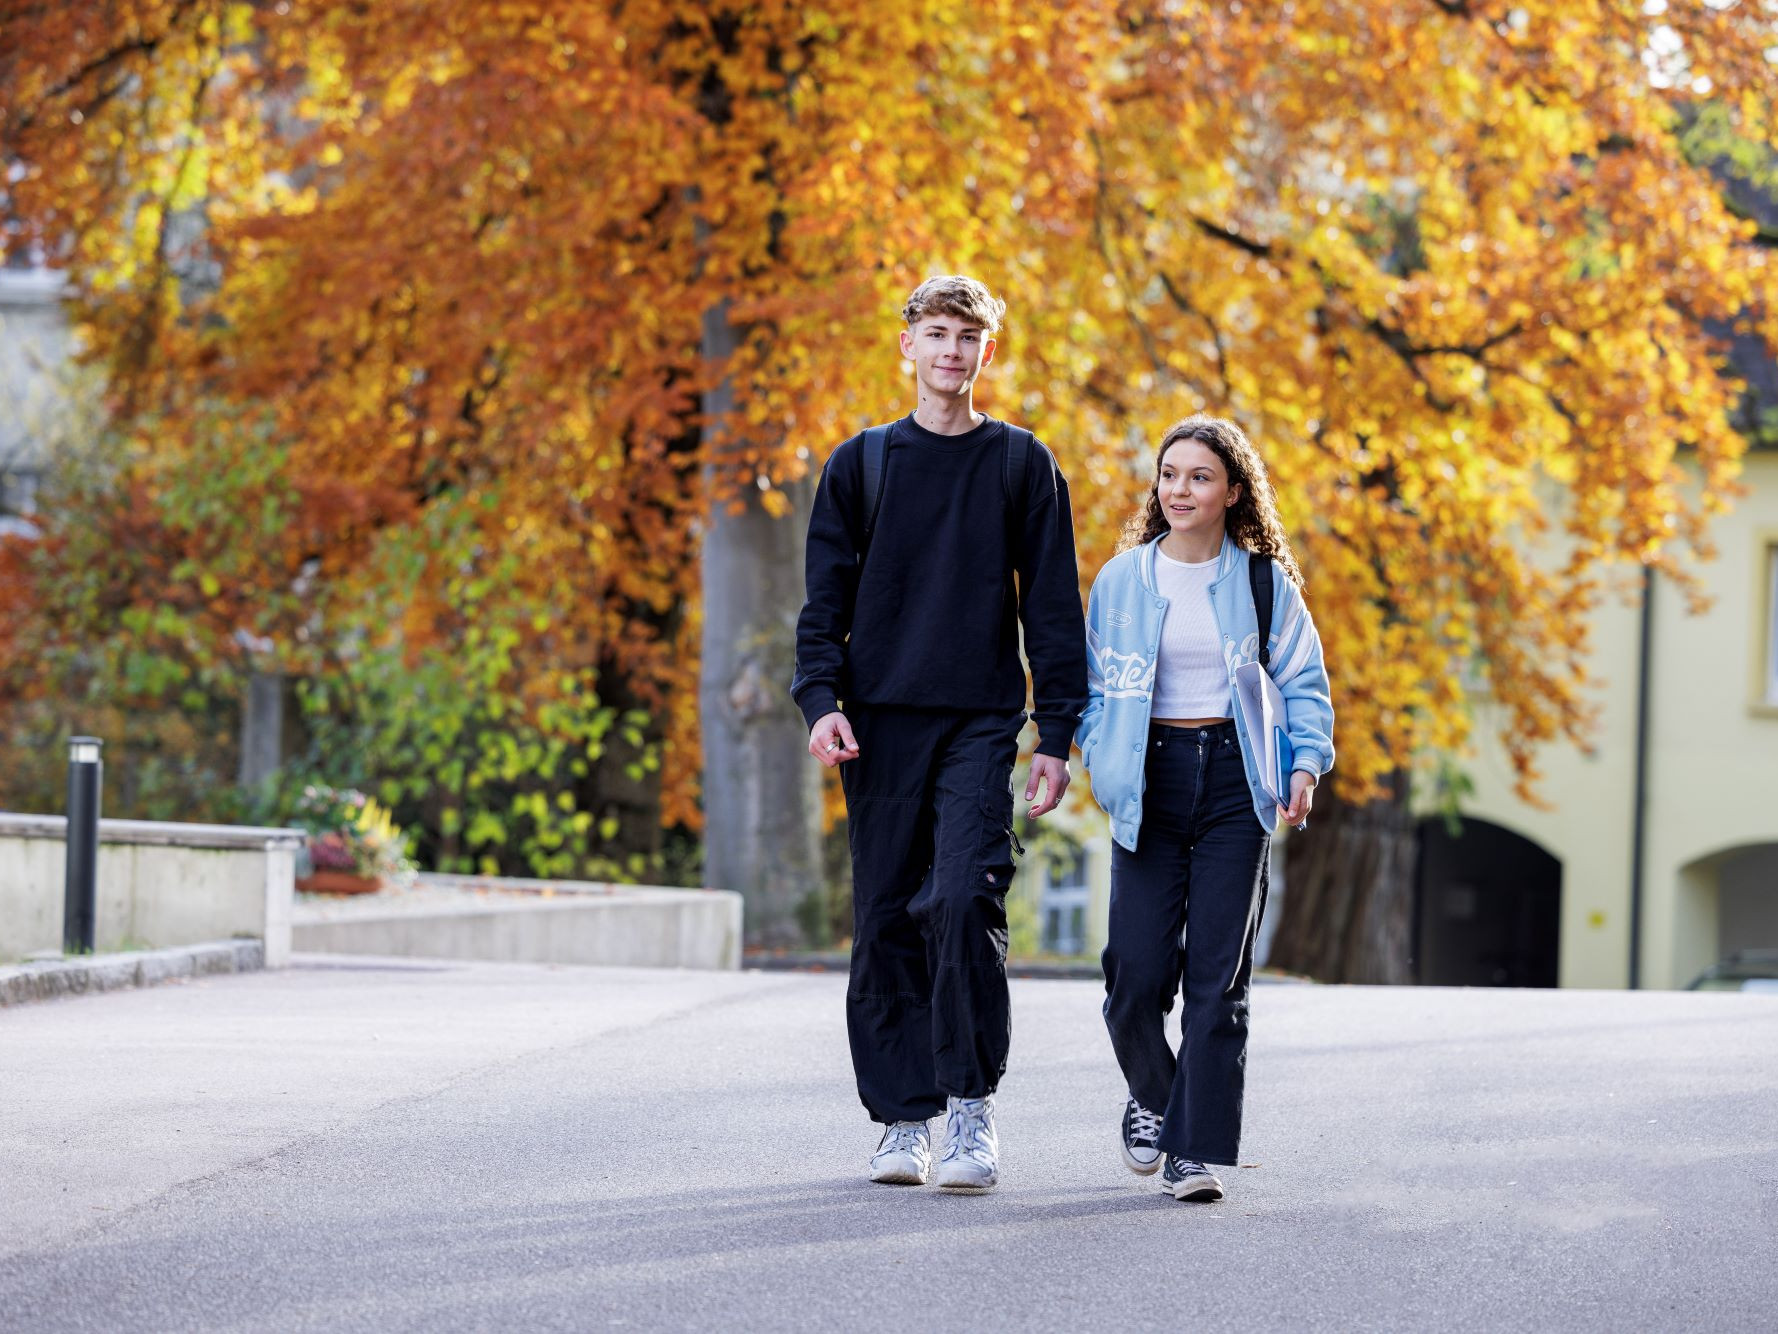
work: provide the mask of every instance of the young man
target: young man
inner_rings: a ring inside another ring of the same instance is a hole
[[[947,276],[924,282],[907,300],[899,349],[915,368],[919,399],[912,414],[841,443],[825,464],[813,508],[807,544],[807,599],[798,623],[794,696],[810,727],[810,752],[826,766],[840,768],[848,809],[855,925],[846,1014],[856,1079],[865,1109],[886,1128],[870,1166],[872,1181],[924,1185],[931,1171],[930,1118],[945,1111],[947,1140],[934,1184],[962,1190],[990,1190],[999,1180],[992,1096],[1005,1068],[1009,1039],[1005,896],[1014,867],[1012,775],[1027,694],[1018,625],[1031,668],[1039,737],[1025,793],[1033,819],[1055,808],[1068,786],[1067,752],[1087,698],[1085,640],[1067,485],[1050,451],[1028,433],[974,410],[972,388],[993,355],[1004,304],[971,277]]]

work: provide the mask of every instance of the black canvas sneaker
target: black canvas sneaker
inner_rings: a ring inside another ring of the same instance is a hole
[[[1122,1154],[1126,1164],[1132,1172],[1144,1176],[1151,1175],[1161,1168],[1163,1155],[1158,1145],[1162,1117],[1141,1106],[1134,1098],[1129,1098],[1122,1121]]]
[[[1161,1188],[1179,1201],[1200,1202],[1213,1202],[1225,1198],[1221,1182],[1204,1164],[1178,1156],[1168,1155],[1162,1175]]]

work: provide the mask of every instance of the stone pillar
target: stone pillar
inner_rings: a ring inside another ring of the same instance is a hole
[[[256,672],[250,676],[242,718],[239,775],[239,786],[250,792],[257,792],[278,771],[283,759],[284,709],[284,678],[281,673]]]

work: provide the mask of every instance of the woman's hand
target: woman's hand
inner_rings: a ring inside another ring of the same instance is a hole
[[[1291,776],[1291,794],[1290,801],[1284,812],[1285,822],[1293,826],[1302,824],[1306,819],[1312,806],[1313,792],[1317,782],[1316,776],[1298,769]]]

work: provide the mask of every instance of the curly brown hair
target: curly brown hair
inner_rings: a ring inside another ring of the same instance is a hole
[[[1229,537],[1247,551],[1274,559],[1299,590],[1306,585],[1276,511],[1275,497],[1264,462],[1243,430],[1231,421],[1206,414],[1198,414],[1173,424],[1163,436],[1156,454],[1154,479],[1143,504],[1124,526],[1120,550],[1148,543],[1170,530],[1158,496],[1161,466],[1170,447],[1183,440],[1195,440],[1214,452],[1226,468],[1230,484],[1241,487],[1239,500],[1227,511],[1226,524]]]

